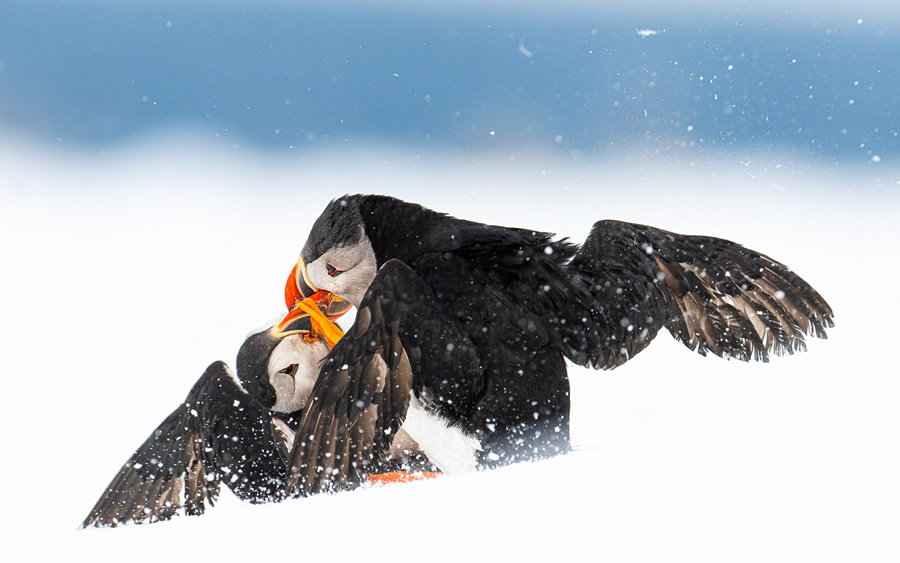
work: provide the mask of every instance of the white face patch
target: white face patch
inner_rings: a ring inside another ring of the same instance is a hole
[[[476,453],[482,449],[478,440],[467,434],[460,428],[451,424],[445,419],[427,411],[421,401],[410,391],[410,404],[401,429],[406,431],[432,463],[445,473],[457,473],[476,470]]]
[[[271,410],[279,412],[293,412],[304,407],[308,400],[318,375],[320,365],[329,352],[327,345],[321,340],[312,343],[305,340],[302,335],[292,335],[284,338],[275,347],[270,355],[267,369],[268,378],[276,393],[276,400]],[[289,375],[280,371],[289,367],[293,364],[297,365],[293,375]]]
[[[328,291],[348,301],[358,308],[366,291],[377,273],[377,262],[370,242],[363,231],[359,242],[351,246],[340,246],[331,248],[313,262],[306,264],[307,275],[312,283],[319,289]],[[341,272],[333,276],[328,273],[330,266]]]

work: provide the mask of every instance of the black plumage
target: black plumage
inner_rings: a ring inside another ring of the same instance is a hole
[[[691,350],[744,360],[768,361],[770,352],[780,355],[805,350],[805,334],[826,338],[825,329],[833,326],[833,313],[823,298],[808,284],[784,265],[766,256],[729,241],[711,237],[682,235],[647,226],[615,221],[601,221],[595,224],[587,240],[566,270],[589,287],[594,299],[595,326],[601,331],[603,346],[591,353],[590,361],[596,367],[608,369],[620,365],[643,349],[663,326]]]
[[[318,285],[314,289],[360,294],[356,324],[332,351],[322,369],[302,421],[292,456],[287,490],[301,494],[351,487],[379,465],[393,435],[402,423],[412,396],[480,441],[479,465],[484,467],[559,454],[569,449],[569,388],[564,356],[577,364],[612,370],[645,348],[663,326],[693,350],[746,360],[802,350],[804,333],[825,338],[825,328],[832,326],[832,311],[818,293],[785,266],[765,256],[722,239],[681,235],[650,227],[614,221],[599,221],[581,248],[542,232],[473,223],[385,196],[347,196],[331,203],[314,225],[301,256],[302,283]],[[368,268],[375,273],[367,278],[354,272]]]
[[[270,502],[282,498],[289,453],[301,411],[286,413],[273,411],[276,391],[271,385],[267,371],[269,355],[280,340],[267,329],[248,337],[238,354],[238,379],[222,361],[211,364],[191,389],[186,398],[154,431],[124,464],[84,521],[83,526],[114,526],[128,522],[152,522],[169,519],[180,511],[190,515],[203,514],[208,504],[213,505],[223,483],[239,498],[254,503]],[[299,317],[283,330],[310,330],[309,317]],[[310,366],[287,366],[299,377],[304,369],[318,370],[317,364]]]

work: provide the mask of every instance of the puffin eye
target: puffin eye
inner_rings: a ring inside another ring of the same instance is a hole
[[[292,364],[278,371],[281,373],[285,374],[289,376],[293,376],[295,373],[297,368],[297,364]]]
[[[332,277],[339,275],[342,271],[336,268],[329,264],[330,265],[326,265],[326,270],[328,275]]]

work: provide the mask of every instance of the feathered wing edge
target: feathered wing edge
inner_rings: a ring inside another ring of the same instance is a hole
[[[203,514],[207,502],[212,507],[218,495],[220,482],[215,469],[214,451],[207,445],[200,416],[207,416],[200,403],[201,392],[209,385],[219,385],[233,381],[224,362],[212,363],[191,390],[186,400],[165,419],[120,469],[84,521],[82,526],[115,526],[128,522],[144,523],[170,519],[182,509],[189,515]]]
[[[601,221],[595,224],[588,239],[569,265],[569,271],[576,281],[587,285],[596,300],[592,314],[605,345],[591,352],[591,363],[595,368],[612,369],[644,349],[664,325],[677,340],[704,356],[709,352],[727,358],[768,361],[770,353],[780,355],[805,350],[805,334],[826,339],[826,329],[833,326],[833,312],[823,298],[806,282],[784,265],[764,255],[727,240],[710,237],[682,235],[647,226],[617,221]]]
[[[167,432],[162,429],[159,437],[154,433],[123,466],[109,485],[83,523],[83,527],[96,526],[114,526],[128,522],[152,522],[170,519],[183,507],[187,514],[203,514],[206,502],[213,506],[218,494],[219,482],[216,477],[208,475],[204,461],[204,446],[199,434],[193,433],[179,434],[180,442],[163,437]],[[166,447],[184,448],[173,467],[162,462],[156,470],[145,468],[143,460],[153,459],[151,452],[159,451],[159,439],[167,441]],[[167,426],[166,422],[182,425],[185,417],[180,407],[159,429]]]
[[[834,326],[832,309],[818,292],[786,266],[765,255],[725,240],[708,237],[678,235],[655,229],[653,234],[660,249],[652,254],[679,313],[671,316],[666,326],[673,336],[691,349],[705,355],[707,351],[720,356],[744,360],[768,361],[771,353],[783,355],[806,350],[805,335],[827,339],[826,329]]]
[[[286,489],[287,494],[306,495],[349,488],[358,485],[366,475],[380,471],[380,466],[405,418],[413,385],[411,360],[401,342],[401,319],[410,315],[425,315],[431,304],[427,294],[416,282],[421,283],[407,266],[397,261],[389,261],[381,269],[360,306],[354,325],[332,351],[322,368],[296,435]]]

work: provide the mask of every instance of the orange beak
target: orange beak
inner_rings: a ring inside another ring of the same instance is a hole
[[[286,282],[284,292],[284,296],[286,307],[290,310],[296,302],[301,300],[304,298],[299,289],[299,285],[297,281],[298,264],[295,264]]]
[[[324,291],[315,294],[308,298],[296,301],[288,313],[277,326],[274,333],[277,336],[285,334],[284,330],[296,318],[305,315],[309,315],[312,333],[309,337],[315,339],[319,334],[323,337],[330,348],[333,348],[343,335],[343,331],[335,324],[329,318],[320,307],[321,303],[327,305],[330,294]]]
[[[314,332],[321,334],[332,348],[343,335],[343,331],[331,321],[340,317],[351,308],[351,304],[330,292],[319,290],[309,281],[302,255],[293,267],[285,285],[284,293],[285,303],[290,311],[279,324],[276,330],[280,331],[296,318],[302,315],[309,315]]]
[[[286,306],[290,309],[297,300],[309,297],[321,291],[315,286],[309,278],[305,264],[302,254],[292,269],[285,286],[285,300]],[[339,298],[335,298],[338,302],[343,301]],[[346,311],[341,311],[342,314]]]

